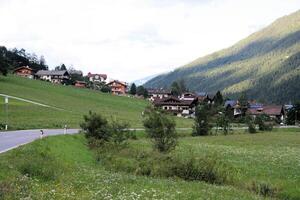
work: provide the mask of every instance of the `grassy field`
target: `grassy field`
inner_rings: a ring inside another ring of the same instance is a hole
[[[260,133],[252,135],[243,133],[225,136],[190,137],[183,133],[184,137],[179,137],[179,145],[173,153],[179,155],[183,158],[191,156],[196,158],[205,155],[219,159],[232,169],[228,172],[233,178],[234,182],[227,184],[215,185],[197,181],[186,181],[176,178],[138,176],[133,173],[127,173],[112,166],[106,166],[96,161],[94,153],[87,148],[85,138],[81,135],[73,135],[55,136],[36,141],[30,144],[0,155],[0,199],[18,199],[28,197],[35,199],[130,199],[226,199],[269,199],[262,195],[258,195],[253,189],[253,185],[260,186],[266,186],[270,189],[276,189],[276,199],[300,199],[300,129],[294,129],[288,130]],[[138,140],[131,140],[128,148],[151,153],[151,144],[148,139],[139,136]],[[123,155],[120,160],[125,169],[130,162],[123,161],[132,159]]]
[[[47,108],[16,100],[10,100],[9,105],[9,112],[8,119],[11,129],[47,128],[57,128],[62,127],[66,124],[73,128],[78,127],[84,114],[87,114],[89,110],[91,110],[102,114],[108,117],[113,117],[126,122],[130,123],[131,127],[135,128],[142,127],[142,118],[141,114],[144,108],[150,103],[144,100],[134,98],[115,96],[87,89],[81,89],[70,86],[54,85],[47,82],[26,79],[14,76],[10,76],[6,77],[0,76],[0,93],[23,98],[63,109],[65,110],[56,110],[51,108]],[[6,120],[4,109],[4,98],[0,96],[0,122],[4,123]],[[180,127],[191,127],[192,120],[182,119],[176,118],[177,126]]]
[[[174,154],[178,155],[182,158],[187,158],[192,157],[197,159],[205,156],[209,158],[213,158],[229,166],[229,174],[232,178],[234,182],[224,185],[232,185],[236,188],[258,192],[263,189],[266,193],[270,189],[274,194],[273,198],[284,199],[300,199],[300,129],[290,129],[284,130],[275,128],[273,132],[269,132],[254,134],[247,134],[241,131],[232,135],[225,136],[193,137],[184,137],[180,138],[179,146],[175,150]],[[132,167],[132,163],[136,163],[136,158],[126,153],[121,153],[111,163],[116,162],[117,170],[129,170],[125,166],[120,168],[120,164],[129,163],[128,167]],[[130,147],[137,150],[139,152],[143,151],[148,152],[152,152],[151,143],[145,138],[130,142]],[[124,157],[129,161],[124,162]],[[117,163],[120,158],[121,162]]]
[[[81,135],[66,135],[62,136],[55,136],[36,141],[30,144],[0,155],[0,199],[72,199],[176,199],[220,199],[224,200],[241,199],[264,199],[248,191],[237,189],[231,186],[220,186],[207,184],[203,182],[190,182],[174,179],[153,178],[128,174],[120,172],[109,172],[96,162],[93,153],[87,147],[85,138]]]

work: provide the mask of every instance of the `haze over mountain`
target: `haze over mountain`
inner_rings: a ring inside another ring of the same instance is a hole
[[[243,92],[247,92],[248,98],[277,103],[283,103],[300,99],[300,10],[290,15],[285,16],[277,20],[269,26],[251,35],[245,39],[230,47],[207,56],[199,58],[188,64],[168,73],[160,75],[152,79],[145,84],[146,87],[169,87],[173,81],[183,79],[190,90],[195,91],[215,92],[220,90],[225,94],[233,98],[238,96]],[[222,37],[222,31],[219,36]]]

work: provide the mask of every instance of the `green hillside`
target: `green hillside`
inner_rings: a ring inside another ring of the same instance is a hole
[[[282,17],[269,26],[260,31],[253,34],[229,48],[225,49],[204,57],[199,58],[192,62],[169,73],[161,75],[147,82],[144,86],[151,87],[169,87],[172,82],[180,79],[184,79],[187,85],[191,90],[198,91],[215,92],[220,89],[226,94],[235,98],[241,92],[246,91],[250,97],[276,103],[292,101],[300,99],[300,22],[300,10],[288,16]]]
[[[55,85],[50,83],[37,80],[31,80],[10,75],[6,77],[0,75],[0,93],[23,98],[63,109],[64,110],[60,110],[38,106],[33,104],[11,99],[9,103],[8,121],[11,129],[45,128],[61,128],[66,124],[70,127],[78,127],[83,118],[83,114],[88,114],[89,110],[101,113],[109,118],[113,117],[128,123],[134,128],[142,127],[142,117],[141,113],[148,104],[148,102],[144,100],[134,98],[115,96],[92,90],[75,88],[71,86]],[[4,123],[6,120],[6,116],[4,110],[4,98],[0,96],[0,123]],[[177,127],[190,127],[192,120],[182,119],[176,119]]]

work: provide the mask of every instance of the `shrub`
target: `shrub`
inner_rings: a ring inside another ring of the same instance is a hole
[[[196,109],[195,115],[195,119],[194,124],[192,135],[195,136],[203,136],[208,135],[211,128],[211,127],[209,124],[209,120],[208,115],[209,117],[208,110],[208,106],[206,105],[199,105]]]
[[[188,156],[175,156],[172,161],[172,165],[171,170],[173,175],[188,181],[202,181],[207,182],[213,184],[223,184],[228,183],[232,180],[228,172],[233,171],[227,167],[225,164],[220,162],[215,156],[205,156],[196,158],[192,153]]]
[[[29,155],[31,156],[26,156],[22,159],[16,161],[16,167],[19,172],[23,175],[40,179],[46,181],[55,180],[62,174],[65,169],[66,171],[66,167],[63,165],[49,152],[51,150],[46,146],[47,147],[43,146],[45,144],[41,144],[37,145],[33,148],[31,148],[24,150],[24,155]],[[15,157],[19,157],[19,154],[18,156]]]
[[[219,115],[216,122],[217,127],[216,132],[217,132],[219,127],[222,128],[223,134],[226,135],[227,135],[230,130],[230,121],[228,117],[223,113]]]
[[[158,150],[160,152],[168,152],[175,148],[177,144],[177,134],[175,130],[176,125],[173,119],[169,116],[152,107],[148,107],[146,111],[145,112],[145,118],[143,122],[147,135],[151,138],[154,145],[154,149]]]
[[[276,187],[274,187],[268,183],[264,182],[260,182],[254,181],[251,184],[250,188],[249,188],[250,190],[255,192],[256,193],[265,197],[275,197],[279,191],[280,190]]]
[[[112,142],[116,144],[117,145],[121,145],[125,144],[128,139],[131,138],[131,135],[129,130],[128,129],[129,125],[126,123],[119,122],[116,120],[112,120],[111,124],[110,125],[111,138]]]
[[[270,119],[267,115],[258,115],[255,119],[255,125],[256,123],[259,127],[259,130],[264,131],[270,131],[274,128],[273,127],[272,123]]]
[[[81,127],[84,131],[85,135],[88,139],[90,147],[92,148],[96,148],[101,146],[105,143],[111,142],[117,145],[125,145],[127,140],[130,138],[134,138],[134,136],[129,130],[129,126],[127,123],[119,122],[115,119],[112,119],[110,123],[102,115],[94,113],[90,111],[89,114],[84,116],[84,122],[80,124]]]
[[[248,132],[254,134],[252,133],[256,133],[256,128],[253,120],[250,116],[246,116],[246,122],[248,126]]]
[[[109,140],[111,137],[111,133],[109,129],[110,129],[108,122],[102,115],[89,111],[89,113],[88,115],[84,115],[84,122],[80,124],[80,127],[84,130],[86,138],[92,138],[103,141],[109,141]]]

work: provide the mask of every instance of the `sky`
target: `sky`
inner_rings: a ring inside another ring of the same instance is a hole
[[[300,0],[169,0],[0,0],[0,44],[9,48],[24,48],[28,52],[44,56],[50,69],[63,63],[81,70],[85,73],[105,73],[111,78],[129,82],[134,80],[169,71],[188,63],[199,57],[230,46],[254,32],[268,25],[278,18],[296,11],[300,8]]]

